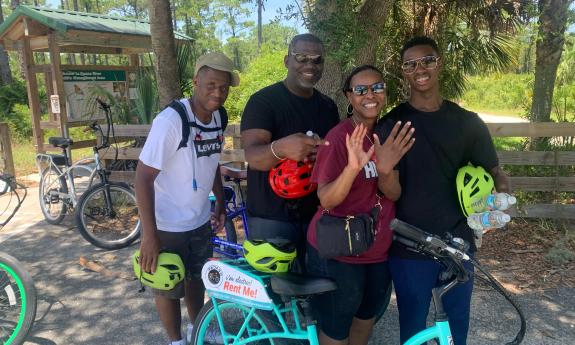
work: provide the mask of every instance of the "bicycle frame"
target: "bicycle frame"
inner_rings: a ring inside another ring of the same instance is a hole
[[[236,193],[232,190],[231,198],[226,198],[226,217],[229,219],[233,219],[239,216],[241,216],[245,238],[248,238],[248,227],[246,211],[246,206],[241,190],[240,182],[237,178],[232,180],[236,185],[240,193],[241,200],[238,205],[236,198]],[[235,259],[243,257],[243,246],[239,244],[222,239],[217,236],[213,236],[212,241],[214,245],[214,251],[229,258]],[[227,186],[223,188],[233,188],[228,186]],[[215,202],[215,199],[211,200]],[[230,249],[234,249],[231,252]]]
[[[308,340],[311,345],[319,345],[316,324],[311,320],[306,320],[306,328],[302,329],[300,320],[298,315],[297,298],[289,296],[289,301],[282,306],[273,302],[269,295],[269,283],[270,275],[254,270],[243,258],[234,260],[215,260],[207,262],[202,270],[202,277],[208,295],[212,302],[220,330],[225,343],[237,345],[245,344],[260,340],[269,339],[273,344],[273,340],[278,338],[300,340]],[[249,324],[257,315],[257,310],[271,311],[281,326],[281,331],[269,332],[241,339],[226,333],[223,318],[219,308],[218,300],[232,302],[248,312],[238,332],[239,336],[250,328]],[[290,313],[293,317],[295,327],[291,329],[288,325],[284,316]],[[239,281],[249,281],[247,285],[234,284],[234,280]],[[211,276],[211,272],[217,272],[217,279]],[[309,311],[309,307],[303,309]]]
[[[454,344],[449,325],[448,321],[440,321],[436,322],[434,326],[429,327],[410,338],[404,345],[417,345],[426,344],[430,340],[435,339],[439,339],[439,345],[452,345]]]
[[[88,188],[92,185],[94,177],[100,166],[99,156],[95,154],[95,158],[84,158],[71,165],[65,165],[63,169],[54,163],[53,158],[50,154],[40,153],[36,155],[36,164],[41,175],[45,169],[54,169],[58,175],[57,178],[64,177],[68,188],[68,193],[54,192],[58,194],[63,200],[67,200],[72,206],[76,206],[79,199],[74,181],[74,171],[83,170],[87,172],[89,179]],[[89,164],[95,159],[96,163],[96,169],[92,168]],[[68,159],[66,156],[66,163],[68,163]]]

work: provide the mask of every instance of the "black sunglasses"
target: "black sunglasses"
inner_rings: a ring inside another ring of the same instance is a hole
[[[357,85],[346,90],[347,91],[352,92],[356,95],[360,96],[365,95],[371,90],[374,94],[379,94],[385,92],[385,90],[386,86],[384,82],[379,82],[371,85]]]
[[[293,56],[296,62],[303,64],[310,62],[314,64],[321,64],[325,61],[324,60],[322,55],[308,55],[300,53],[291,52],[290,55]]]
[[[441,58],[433,55],[429,55],[420,58],[406,61],[402,63],[401,68],[406,74],[410,74],[415,72],[419,64],[425,69],[431,70],[436,68],[440,59]]]

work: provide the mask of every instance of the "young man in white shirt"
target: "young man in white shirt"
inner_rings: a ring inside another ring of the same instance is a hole
[[[182,345],[180,299],[184,297],[191,323],[188,327],[189,335],[196,316],[203,305],[204,289],[200,275],[203,264],[212,255],[209,192],[213,191],[216,197],[215,226],[221,230],[225,221],[225,212],[219,162],[223,141],[224,124],[222,106],[227,98],[230,86],[238,86],[240,77],[233,71],[233,62],[222,53],[209,53],[199,57],[196,63],[194,80],[194,95],[189,99],[180,99],[181,104],[185,109],[190,127],[188,142],[182,143],[184,124],[177,111],[171,107],[167,107],[156,116],[140,157],[136,173],[136,191],[138,207],[143,229],[140,250],[140,265],[145,272],[155,272],[158,256],[161,251],[177,252],[180,256],[186,269],[186,278],[170,291],[154,290],[156,308],[172,345]]]

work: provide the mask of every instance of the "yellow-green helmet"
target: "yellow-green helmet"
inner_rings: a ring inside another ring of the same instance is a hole
[[[473,213],[474,211],[471,205],[473,201],[492,193],[494,186],[494,182],[490,174],[485,171],[483,167],[479,166],[475,167],[470,164],[459,169],[456,179],[457,193],[458,199],[463,213],[466,217]]]
[[[164,290],[172,290],[178,283],[184,279],[185,271],[183,262],[178,254],[165,252],[159,254],[155,273],[148,273],[142,270],[139,262],[140,250],[137,250],[132,257],[133,266],[135,275],[142,284],[155,289]]]
[[[295,259],[297,254],[295,246],[293,244],[285,243],[283,244],[266,241],[245,240],[243,244],[244,252],[244,256],[247,262],[254,268],[259,271],[269,273],[276,273],[287,272],[291,263]]]

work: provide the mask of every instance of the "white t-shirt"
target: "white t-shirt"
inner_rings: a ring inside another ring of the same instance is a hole
[[[193,115],[188,99],[180,99],[187,111],[190,123],[195,122],[200,128],[194,126],[190,127],[190,134],[187,145],[178,149],[182,136],[182,122],[179,115],[174,109],[167,107],[155,117],[149,134],[139,157],[143,163],[161,171],[154,182],[155,196],[155,212],[157,228],[164,231],[181,232],[195,229],[206,223],[210,216],[210,204],[208,198],[209,194],[212,189],[215,175],[223,145],[223,130],[211,131],[205,130],[220,127],[222,123],[219,111],[215,111],[209,124],[203,124]],[[196,181],[197,190],[194,190],[194,176]]]

